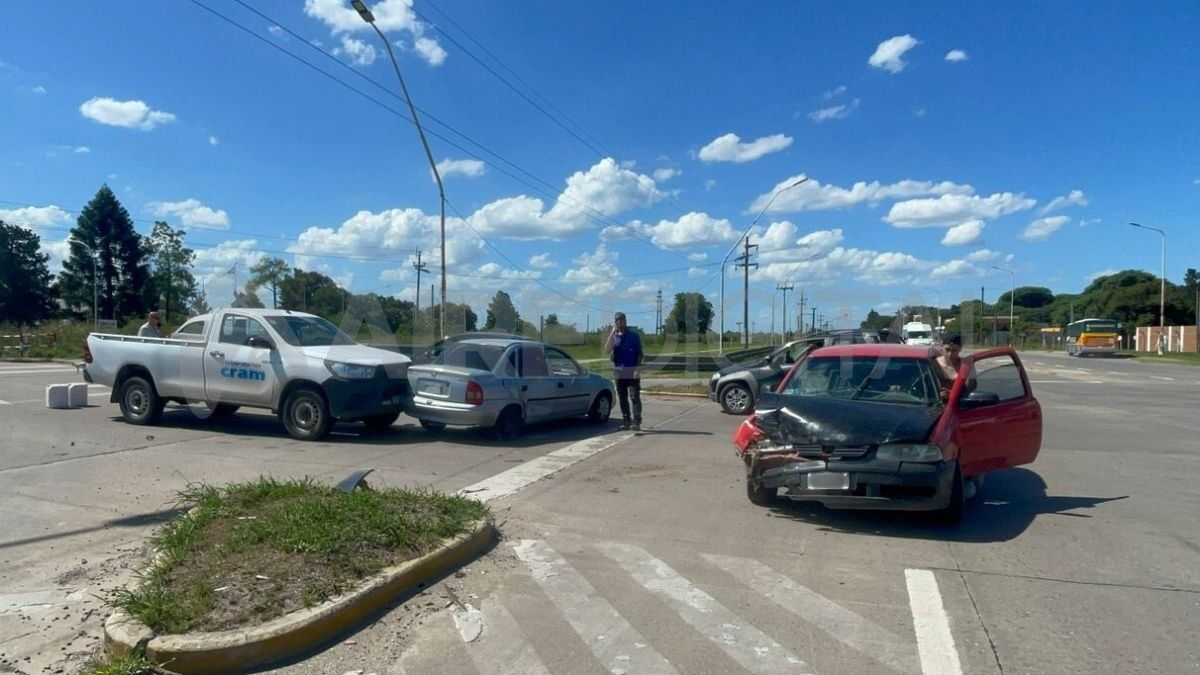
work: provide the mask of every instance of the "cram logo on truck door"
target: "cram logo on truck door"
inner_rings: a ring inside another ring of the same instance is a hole
[[[219,372],[222,377],[245,380],[261,381],[265,381],[266,377],[266,373],[262,368],[262,364],[258,363],[241,362],[231,361],[221,368]]]

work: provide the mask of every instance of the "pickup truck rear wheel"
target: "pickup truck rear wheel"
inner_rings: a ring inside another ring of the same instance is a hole
[[[284,425],[290,435],[299,440],[318,440],[326,435],[332,425],[332,420],[326,400],[319,391],[306,387],[297,389],[290,394],[281,410],[281,417]]]
[[[731,414],[748,414],[754,405],[753,396],[748,386],[741,383],[731,383],[722,388],[719,398],[720,403],[724,411]]]
[[[125,420],[131,424],[140,425],[150,425],[155,423],[160,417],[166,402],[159,397],[152,383],[147,379],[140,376],[131,376],[122,384],[119,400],[120,409]]]

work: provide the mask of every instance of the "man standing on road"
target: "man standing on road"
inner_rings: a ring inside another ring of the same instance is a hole
[[[625,313],[616,312],[613,327],[603,346],[603,353],[610,355],[614,365],[614,376],[616,380],[620,409],[623,417],[622,430],[641,431],[642,405],[640,395],[640,369],[644,356],[640,338],[636,332],[628,328]],[[632,397],[632,419],[631,421],[630,399]]]
[[[160,331],[161,323],[161,317],[158,311],[151,311],[148,315],[148,319],[146,323],[141,326],[138,332],[138,337],[153,337],[158,338],[163,337]]]

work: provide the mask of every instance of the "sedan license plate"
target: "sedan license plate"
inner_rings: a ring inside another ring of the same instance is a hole
[[[850,486],[849,474],[840,472],[817,472],[807,474],[807,481],[806,486],[808,489],[821,490],[848,490]]]
[[[420,393],[438,396],[445,396],[448,388],[447,383],[435,380],[419,380],[418,389]]]

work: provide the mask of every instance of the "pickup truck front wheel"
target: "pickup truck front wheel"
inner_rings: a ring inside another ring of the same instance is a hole
[[[290,394],[281,410],[281,416],[284,426],[292,437],[299,440],[318,440],[327,434],[332,424],[332,420],[326,400],[320,392],[310,388],[298,388]]]
[[[150,425],[155,423],[162,414],[165,402],[158,395],[152,383],[147,379],[140,376],[130,376],[122,385],[119,400],[120,409],[125,420],[131,424],[140,425]]]

